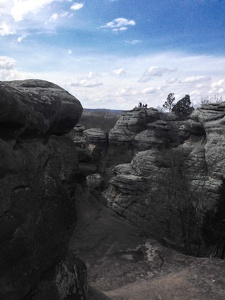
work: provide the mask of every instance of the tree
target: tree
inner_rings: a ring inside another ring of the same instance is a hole
[[[173,101],[174,103],[175,99],[174,93],[170,93],[169,95],[168,93],[167,99],[163,105],[163,108],[168,109],[170,111],[172,111],[173,105],[174,107]]]
[[[191,114],[194,109],[191,105],[191,103],[190,96],[186,94],[186,95],[173,106],[172,111],[178,116],[183,119],[184,118]]]

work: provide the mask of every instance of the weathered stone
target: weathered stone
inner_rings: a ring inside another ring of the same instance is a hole
[[[80,260],[76,258],[74,254],[68,252],[64,260],[62,260],[51,269],[44,277],[32,291],[26,296],[24,300],[42,300],[46,299],[51,300],[62,300],[87,299],[88,295],[87,276],[86,267],[84,263]]]
[[[87,140],[87,143],[91,144],[102,143],[106,143],[107,141],[107,136],[106,132],[105,132],[99,128],[93,128],[85,130],[84,131],[83,133]]]
[[[92,287],[105,293],[111,299],[142,300],[146,300],[167,299],[165,300],[184,299],[186,300],[195,299],[207,300],[212,299],[224,300],[225,268],[225,261],[220,259],[210,258],[200,258],[185,255],[177,251],[179,249],[169,239],[161,239],[160,242],[148,237],[148,232],[139,231],[133,226],[126,222],[116,219],[111,211],[104,207],[96,200],[90,201],[85,193],[85,195],[78,204],[79,218],[76,231],[75,231],[70,243],[70,247],[77,256],[81,257],[88,267],[87,269],[89,281]],[[105,299],[103,295],[99,295],[95,300]],[[96,256],[99,261],[96,263]]]
[[[103,179],[101,175],[97,173],[93,174],[92,174],[86,177],[87,186],[91,189],[101,188],[100,187],[103,181]]]
[[[142,108],[136,108],[136,109],[123,113],[115,125],[115,128],[126,128],[133,133],[137,133],[145,129],[146,129],[146,110]]]
[[[73,128],[80,118],[82,111],[82,107],[80,103],[76,98],[60,87],[52,83],[41,80],[23,80],[19,81],[10,81],[0,82],[0,99],[1,109],[0,116],[1,130],[0,134],[2,139],[17,138],[22,135],[26,135],[37,134],[41,135],[46,134],[60,134],[69,132]]]
[[[130,130],[126,128],[122,128],[114,127],[114,128],[110,130],[109,135],[109,143],[111,144],[115,143],[119,143],[132,142],[135,136],[135,133],[131,132]]]
[[[77,186],[77,179],[79,174],[78,157],[73,141],[66,137],[52,134],[66,133],[75,125],[79,118],[82,108],[78,100],[59,87],[51,83],[38,80],[27,80],[29,81],[0,82],[0,102],[1,106],[0,119],[0,247],[0,300],[19,300],[23,299],[58,262],[64,258],[70,238],[76,223],[75,194]],[[11,139],[16,139],[16,143],[11,144]],[[59,300],[69,298],[59,296]],[[51,299],[49,296],[41,299]],[[78,294],[76,299],[81,299]]]
[[[154,130],[145,130],[140,133],[136,135],[134,139],[133,144],[136,150],[142,151],[150,149],[158,148],[162,147],[161,148],[165,145],[165,140],[162,138],[158,138],[156,135],[156,131]]]
[[[156,232],[160,236],[166,235],[167,222],[174,222],[172,230],[174,230],[173,234],[177,236],[176,227],[181,229],[181,224],[176,223],[179,217],[175,212],[171,217],[170,221],[167,220],[169,213],[166,201],[168,185],[165,178],[177,181],[173,188],[179,191],[179,185],[186,185],[192,194],[193,204],[197,211],[202,213],[207,210],[214,209],[217,202],[219,188],[221,184],[221,178],[225,176],[225,156],[224,152],[225,146],[225,103],[220,104],[206,105],[201,109],[194,111],[187,120],[177,121],[173,114],[162,116],[162,120],[154,120],[144,125],[148,128],[140,132],[136,132],[132,142],[133,150],[133,155],[130,164],[121,164],[126,161],[120,161],[120,165],[114,168],[116,176],[111,179],[109,188],[103,194],[107,201],[109,206],[121,216],[137,225],[146,226]],[[168,160],[172,167],[174,162],[182,165],[182,170],[180,178],[185,176],[186,183],[175,174],[169,175],[169,169]],[[132,188],[135,187],[136,183],[144,179],[146,186],[135,194]],[[119,123],[121,128],[127,124],[123,116]],[[188,196],[180,191],[177,197],[186,199]],[[129,112],[128,117],[137,115],[136,109],[133,115]],[[118,146],[118,155],[121,152]]]

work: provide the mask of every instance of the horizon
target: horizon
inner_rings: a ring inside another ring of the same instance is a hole
[[[1,43],[0,56],[0,80],[18,80],[34,78],[50,81],[64,88],[78,99],[84,107],[91,109],[99,109],[130,110],[140,102],[151,107],[161,107],[166,100],[169,93],[174,93],[177,101],[189,94],[194,105],[204,98],[212,99],[216,97],[225,100],[225,0],[219,0],[143,0],[139,2],[132,0],[85,0],[77,2],[70,0],[44,0],[40,1],[32,0],[0,0],[0,39]]]

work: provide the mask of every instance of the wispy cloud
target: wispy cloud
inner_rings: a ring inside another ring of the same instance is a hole
[[[219,80],[215,82],[214,81],[211,85],[212,88],[216,88],[225,87],[225,79],[220,79],[222,80]]]
[[[158,87],[150,87],[146,88],[143,90],[143,94],[156,94],[162,91],[164,87],[162,86]]]
[[[209,92],[209,94],[218,95],[216,94],[220,95],[224,95],[225,91],[225,79],[221,79],[217,81],[216,81],[211,84],[211,88]]]
[[[141,43],[143,42],[140,40],[133,40],[129,41],[127,40],[124,42],[134,45]]]
[[[16,60],[13,59],[13,58],[6,56],[0,56],[0,81],[11,80],[17,80],[21,79],[30,78],[31,76],[31,74],[26,73],[18,71],[16,68]]]
[[[188,77],[184,78],[186,79],[180,80],[180,83],[200,83],[207,82],[211,81],[211,78],[208,76],[192,76]]]
[[[72,81],[67,83],[68,86],[75,87],[81,87],[90,88],[102,85],[103,84],[99,79],[100,75],[96,74],[92,72],[88,72],[90,73],[86,76],[78,78]]]
[[[153,66],[149,68],[143,73],[143,74],[139,80],[141,82],[146,82],[151,80],[155,77],[162,77],[163,75],[172,73],[177,71],[177,69],[170,69],[162,67],[157,66]]]
[[[9,57],[5,56],[0,56],[0,69],[7,69],[7,70],[11,69],[15,67],[16,61],[13,59]]]
[[[120,31],[125,31],[129,28],[128,27],[136,25],[136,22],[133,20],[129,20],[125,18],[117,18],[112,21],[107,23],[106,25],[100,27],[103,28],[107,28],[111,29],[115,32]]]
[[[75,3],[71,6],[71,10],[79,10],[84,7],[84,4],[82,3]]]
[[[20,35],[17,39],[17,42],[19,43],[23,42],[22,41],[25,37],[23,34],[21,37]]]
[[[120,68],[113,71],[113,73],[114,75],[119,76],[120,76],[126,73],[124,69],[122,68]]]
[[[12,27],[5,22],[2,22],[0,25],[0,36],[4,36],[11,35],[15,34],[16,32]]]
[[[11,15],[16,22],[22,21],[25,17],[27,15],[31,13],[34,14],[38,13],[41,9],[55,1],[56,0],[14,0],[13,3],[13,5],[10,12],[11,12]]]

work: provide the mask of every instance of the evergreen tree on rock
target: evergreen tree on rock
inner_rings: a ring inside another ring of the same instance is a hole
[[[190,96],[186,94],[186,95],[173,106],[172,111],[173,112],[178,116],[181,118],[185,118],[192,113],[194,109],[191,104]]]

